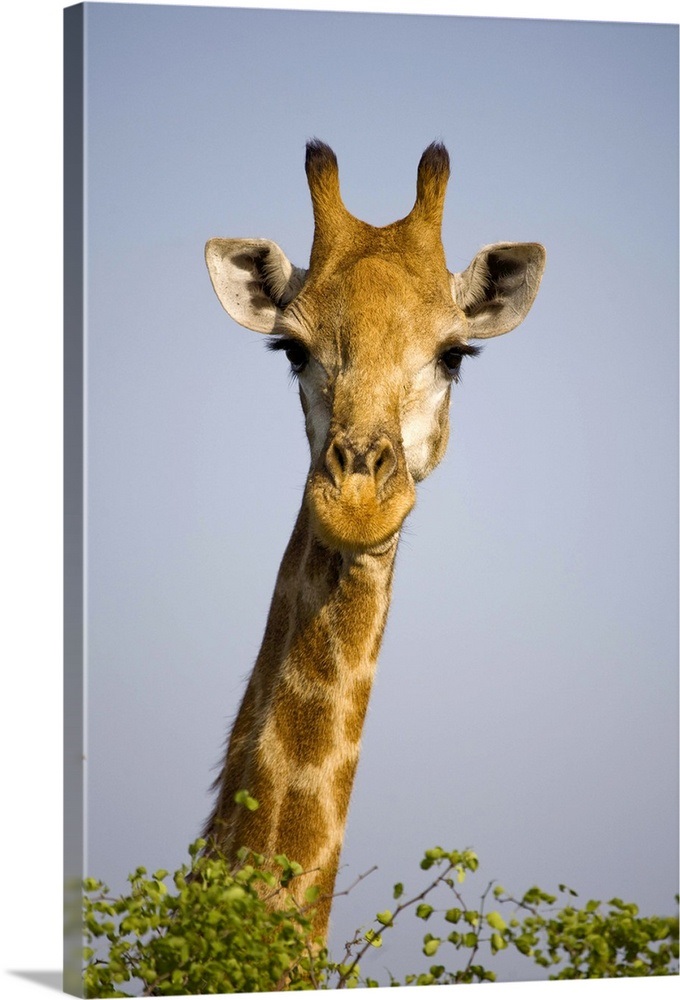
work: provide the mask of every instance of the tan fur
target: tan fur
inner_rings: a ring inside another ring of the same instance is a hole
[[[231,856],[242,845],[269,856],[284,852],[306,870],[290,889],[302,905],[307,886],[317,883],[325,894],[316,914],[315,933],[325,935],[363,726],[389,605],[393,569],[400,529],[415,501],[415,485],[442,459],[448,439],[451,374],[442,359],[451,348],[464,352],[469,337],[498,335],[518,324],[532,303],[543,270],[544,250],[537,244],[497,244],[483,249],[463,274],[448,273],[440,233],[449,164],[444,146],[433,144],[422,156],[418,171],[416,203],[407,217],[378,229],[351,216],[341,200],[336,155],[316,140],[308,145],[306,166],[316,226],[308,271],[293,267],[277,245],[267,240],[214,239],[207,244],[206,259],[215,291],[230,315],[247,327],[285,337],[299,363],[300,394],[310,446],[311,464],[300,514],[279,570],[262,646],[233,728],[218,786],[217,803],[205,829],[209,842]],[[255,813],[235,804],[234,793],[244,788],[260,801]]]

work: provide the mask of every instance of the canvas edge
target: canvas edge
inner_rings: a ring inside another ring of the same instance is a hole
[[[64,419],[64,669],[64,858],[63,988],[65,993],[83,997],[81,891],[84,874],[84,651],[84,277],[84,4],[64,9],[64,317],[63,415]]]

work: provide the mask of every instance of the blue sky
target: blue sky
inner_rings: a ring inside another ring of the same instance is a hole
[[[201,249],[207,236],[268,236],[304,266],[311,241],[311,214],[303,171],[304,141],[317,134],[338,153],[344,199],[353,213],[379,225],[405,214],[412,205],[417,158],[433,137],[445,140],[454,163],[443,228],[449,267],[463,268],[481,245],[503,239],[540,240],[548,249],[547,275],[528,321],[468,366],[452,407],[453,439],[443,466],[422,486],[400,550],[392,609],[368,719],[343,856],[347,882],[379,860],[381,870],[335,908],[336,945],[389,900],[393,881],[417,882],[417,858],[431,844],[475,846],[487,877],[514,889],[567,882],[589,896],[631,898],[650,912],[671,907],[677,874],[677,30],[652,26],[91,5],[88,13],[89,465],[89,868],[116,886],[136,864],[175,866],[208,812],[211,772],[257,649],[276,571],[299,502],[308,459],[299,406],[281,358],[265,354],[261,337],[236,327],[220,309],[205,273]],[[376,955],[376,967],[405,972],[420,960],[414,929]],[[509,978],[526,969],[507,964]]]

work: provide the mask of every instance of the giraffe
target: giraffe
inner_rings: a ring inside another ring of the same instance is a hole
[[[419,160],[415,202],[409,215],[385,227],[373,227],[350,214],[341,199],[337,158],[328,145],[314,139],[307,144],[305,165],[315,221],[309,269],[294,267],[277,244],[267,239],[210,239],[206,246],[206,263],[217,298],[234,321],[249,329],[270,335],[269,348],[284,352],[298,383],[311,457],[301,508],[278,573],[262,644],[235,720],[216,787],[216,803],[203,833],[208,843],[231,857],[243,845],[270,858],[281,852],[304,867],[289,889],[301,902],[310,884],[322,889],[314,919],[314,934],[325,939],[362,731],[390,601],[392,578],[401,526],[415,503],[415,485],[437,465],[447,448],[451,386],[458,381],[462,359],[480,350],[468,341],[506,334],[524,319],[536,295],[545,264],[545,249],[538,243],[498,243],[484,247],[461,274],[448,272],[440,233],[449,172],[449,155],[441,143],[431,143]],[[244,788],[260,802],[255,812],[235,803],[235,794]]]

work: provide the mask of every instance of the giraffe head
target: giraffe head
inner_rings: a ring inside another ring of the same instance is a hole
[[[265,239],[211,239],[206,246],[206,260],[215,292],[231,318],[246,328],[273,335],[269,347],[285,352],[298,381],[312,458],[305,496],[312,522],[323,541],[334,549],[359,552],[381,547],[397,533],[415,501],[415,483],[427,476],[443,457],[448,439],[450,392],[458,377],[463,356],[478,353],[469,340],[499,336],[523,321],[537,293],[545,262],[545,250],[537,243],[498,243],[483,248],[461,274],[448,272],[440,234],[450,159],[443,145],[434,143],[425,150],[418,166],[416,202],[408,216],[384,227],[374,227],[350,215],[341,200],[337,160],[327,145],[314,140],[307,145],[306,169],[314,213],[314,238],[308,270],[294,267],[277,244]]]

